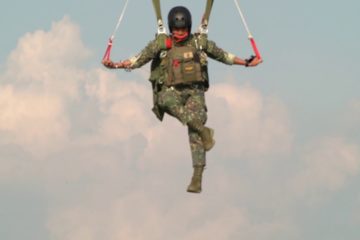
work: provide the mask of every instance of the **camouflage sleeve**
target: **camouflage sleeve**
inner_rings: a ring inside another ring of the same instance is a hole
[[[205,51],[208,56],[213,59],[226,64],[231,65],[234,63],[235,55],[232,54],[225,51],[217,46],[216,43],[210,40],[208,40],[206,46],[206,51]]]
[[[150,61],[155,58],[160,50],[159,48],[156,40],[152,40],[154,41],[150,41],[148,44],[141,52],[134,56],[129,59],[131,63],[131,69],[139,68],[141,67]]]

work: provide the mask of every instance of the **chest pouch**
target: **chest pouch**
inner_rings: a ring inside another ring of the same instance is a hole
[[[200,60],[199,54],[197,52],[195,48],[188,46],[184,46],[180,47],[173,47],[168,53],[168,78],[165,84],[168,85],[189,84],[194,83],[203,82],[204,80],[202,76]]]

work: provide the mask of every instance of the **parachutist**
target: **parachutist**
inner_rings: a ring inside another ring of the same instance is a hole
[[[191,12],[186,7],[178,6],[171,9],[168,15],[168,25],[170,32],[170,36],[163,33],[158,33],[155,39],[149,42],[147,46],[136,56],[126,60],[115,63],[109,60],[103,61],[104,66],[108,68],[121,68],[132,69],[139,68],[151,61],[151,73],[149,79],[151,83],[153,91],[153,111],[160,121],[162,121],[165,113],[176,118],[183,124],[187,126],[191,151],[192,163],[194,170],[190,185],[188,187],[187,192],[200,193],[202,189],[202,176],[206,163],[206,152],[211,150],[215,144],[214,135],[214,130],[205,125],[207,121],[207,107],[205,101],[205,93],[209,87],[208,64],[208,57],[228,65],[240,65],[252,67],[256,66],[263,61],[257,57],[250,60],[244,60],[220,48],[212,41],[207,38],[207,34],[201,33],[191,34],[192,22]],[[206,15],[208,19],[209,13]]]

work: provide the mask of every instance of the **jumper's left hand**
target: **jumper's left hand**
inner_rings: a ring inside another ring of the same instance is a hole
[[[249,67],[253,67],[258,65],[259,64],[263,62],[263,60],[258,58],[257,55],[248,65]]]

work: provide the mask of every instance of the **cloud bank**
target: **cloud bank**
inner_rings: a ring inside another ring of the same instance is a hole
[[[286,105],[279,99],[273,96],[266,96],[249,84],[237,85],[228,82],[212,85],[207,95],[207,103],[209,110],[209,124],[216,129],[217,145],[208,155],[208,169],[205,173],[204,193],[200,195],[189,195],[185,191],[191,172],[191,162],[186,129],[174,119],[168,117],[160,124],[150,112],[152,98],[149,84],[146,79],[135,74],[118,74],[100,67],[90,68],[84,66],[93,54],[82,42],[78,26],[67,17],[52,25],[51,30],[29,33],[20,39],[16,48],[9,57],[6,69],[0,76],[0,162],[2,166],[0,183],[7,186],[27,184],[40,186],[49,205],[47,219],[43,224],[51,239],[75,240],[86,239],[230,239],[299,239],[300,226],[296,225],[292,207],[300,205],[306,196],[322,196],[323,192],[335,192],[345,186],[359,171],[359,146],[341,137],[325,137],[308,144],[299,151],[294,144],[295,132]],[[292,163],[294,153],[298,162]]]

